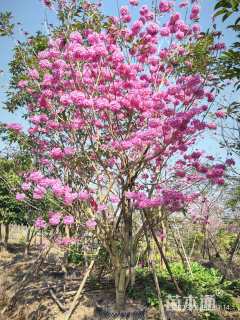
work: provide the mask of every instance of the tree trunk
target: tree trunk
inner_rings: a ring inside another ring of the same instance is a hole
[[[126,299],[127,278],[127,269],[122,267],[118,268],[120,269],[116,269],[115,274],[115,280],[116,298],[116,307],[117,311],[120,311],[125,309]]]
[[[4,246],[7,247],[9,238],[9,224],[5,224],[5,233],[4,242]]]
[[[152,258],[152,253],[151,246],[146,227],[145,226],[144,231],[147,245],[148,263],[149,267],[152,269],[154,281],[158,297],[159,303],[159,309],[161,316],[162,319],[160,320],[167,320],[165,313],[161,292],[157,275],[155,268],[155,262]]]
[[[179,247],[179,242],[178,242],[174,233],[174,230],[172,230],[172,233],[173,237],[176,247],[177,252],[181,260],[183,267],[185,270],[186,271],[187,271],[187,267],[186,262],[183,256]]]
[[[164,235],[165,235],[161,241],[162,251],[163,249],[163,253],[165,256],[166,252],[167,238],[166,239],[167,233],[167,229],[165,223],[165,221],[162,221],[161,224],[162,231]],[[161,259],[160,264],[162,269],[165,266],[162,256],[159,258]]]
[[[137,267],[133,266],[131,268],[131,281],[130,281],[132,289],[134,287],[136,280],[136,268]]]
[[[33,239],[34,235],[34,227],[32,233],[31,231],[31,227],[28,227],[26,239],[26,244],[24,252],[24,255],[27,256],[29,254],[31,243]]]
[[[225,280],[228,274],[229,269],[233,260],[234,255],[237,250],[238,246],[240,242],[240,232],[239,232],[235,241],[234,242],[230,251],[230,255],[228,260],[227,267],[226,267],[220,283],[223,283]]]
[[[160,254],[165,264],[167,270],[174,284],[178,294],[181,296],[183,296],[182,290],[179,287],[175,277],[174,276],[171,270],[170,265],[162,250],[162,248],[154,231],[154,229],[150,220],[149,219],[148,215],[146,210],[143,210],[145,218],[150,230],[154,240],[156,244]]]
[[[0,224],[0,242],[2,242],[2,224]]]

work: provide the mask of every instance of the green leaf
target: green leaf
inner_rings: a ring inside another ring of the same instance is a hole
[[[223,7],[228,7],[228,4],[226,0],[222,0],[220,1],[215,5],[214,10],[218,10],[216,9]]]
[[[224,14],[222,18],[223,23],[228,17],[230,17],[232,14],[232,12],[228,12]]]
[[[214,14],[214,17],[216,17],[220,15],[225,14],[227,11],[228,13],[228,10],[224,8],[225,9],[222,9],[218,11]]]

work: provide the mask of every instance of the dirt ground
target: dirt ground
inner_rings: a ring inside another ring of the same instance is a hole
[[[80,272],[75,271],[66,278],[62,269],[61,261],[55,253],[50,253],[47,259],[43,264],[39,273],[29,279],[21,287],[21,281],[27,273],[33,267],[40,250],[37,248],[32,249],[31,253],[28,257],[24,257],[23,250],[23,246],[16,244],[9,246],[9,250],[0,252],[0,320],[38,320],[42,319],[51,320],[64,320],[66,313],[61,310],[50,294],[50,289],[54,294],[60,303],[66,310],[69,308],[82,279]],[[90,284],[88,284],[71,319],[74,320],[87,320],[94,319],[94,306],[95,300],[99,298],[100,292],[94,288],[90,291]],[[107,288],[106,294],[111,295],[111,290]]]
[[[20,244],[10,244],[8,250],[4,250],[0,252],[0,320],[65,320],[67,311],[60,310],[64,308],[68,310],[71,304],[83,277],[84,272],[75,268],[69,269],[67,275],[63,272],[61,256],[59,253],[52,250],[43,264],[38,274],[34,274],[32,270],[36,265],[36,260],[41,250],[39,246],[32,249],[28,257],[24,256],[24,246]],[[94,307],[97,302],[101,302],[103,298],[110,302],[114,300],[114,292],[113,281],[106,279],[100,283],[88,281],[84,289],[84,291],[70,320],[95,320]],[[190,320],[199,319],[198,315],[179,313],[168,314],[168,320]],[[159,320],[158,311],[152,308],[148,310],[147,320]],[[222,319],[233,320],[240,320],[240,313],[227,313],[226,315],[222,314]],[[28,275],[27,280],[23,283],[23,279]],[[54,300],[51,291],[57,299]]]

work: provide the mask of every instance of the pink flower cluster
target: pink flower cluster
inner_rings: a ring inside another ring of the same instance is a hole
[[[161,194],[158,196],[154,198],[148,198],[145,193],[141,192],[126,192],[125,194],[128,199],[134,200],[135,204],[136,207],[140,209],[157,207],[162,206],[166,207],[171,212],[173,212],[178,211],[184,207],[186,201],[189,198],[182,193],[174,190],[168,190],[164,189],[166,190],[162,190]]]
[[[154,13],[145,5],[139,9],[139,18],[133,22],[129,6],[121,6],[120,11],[120,18],[112,17],[107,30],[97,32],[91,29],[72,32],[67,39],[60,37],[52,38],[44,51],[38,53],[38,61],[35,69],[29,70],[24,81],[19,83],[19,87],[30,90],[33,102],[28,105],[28,114],[31,126],[28,132],[34,146],[33,151],[39,160],[39,171],[33,171],[27,175],[21,189],[36,200],[42,200],[47,194],[51,194],[63,207],[76,206],[84,216],[84,225],[91,230],[95,230],[100,220],[105,218],[110,208],[120,208],[125,197],[139,209],[163,206],[171,213],[182,209],[198,196],[191,191],[181,192],[195,184],[208,181],[214,184],[223,184],[226,165],[233,165],[230,160],[225,165],[204,163],[208,160],[200,150],[194,151],[199,136],[207,129],[216,130],[216,124],[208,121],[207,115],[211,104],[215,98],[208,81],[198,74],[175,76],[174,62],[180,55],[183,67],[191,67],[187,42],[195,43],[200,35],[200,26],[194,22],[189,25],[175,9],[174,1],[160,1],[158,14],[166,15],[166,19],[154,20]],[[56,226],[63,222],[67,225],[75,224],[75,218],[70,215],[63,216],[63,212],[50,212],[48,225]],[[194,1],[190,8],[190,19],[197,20],[200,14],[200,8]],[[122,197],[108,196],[103,201],[99,195],[111,189]],[[139,1],[129,0],[130,5],[137,5]],[[22,200],[27,196],[21,193],[17,197]],[[216,117],[223,117],[223,113],[219,110]],[[171,37],[171,41],[163,41],[163,37]],[[153,193],[149,191],[149,186],[153,186]]]
[[[50,152],[50,156],[55,160],[61,160],[66,156],[70,156],[74,155],[75,151],[73,147],[66,147],[62,150],[61,148],[57,147],[53,148]]]
[[[46,222],[42,217],[38,217],[35,222],[34,226],[38,229],[45,229],[47,227],[47,223]]]
[[[54,227],[59,225],[62,223],[65,225],[73,225],[75,222],[75,218],[71,215],[65,215],[62,220],[62,216],[63,216],[61,212],[57,212],[51,211],[48,214],[48,224],[42,216],[41,218],[41,216],[36,219],[35,224],[34,224],[37,229],[44,229],[48,227],[48,226],[52,226]]]
[[[73,204],[76,201],[86,201],[90,199],[90,193],[85,190],[78,192],[73,192],[71,188],[66,185],[64,186],[59,179],[44,177],[40,171],[34,171],[25,176],[25,181],[22,185],[22,190],[26,191],[30,191],[33,185],[33,190],[32,197],[36,200],[40,200],[44,198],[47,192],[47,191],[51,191],[55,197],[64,202],[64,204],[68,206]],[[16,197],[17,200],[22,201],[26,198],[26,194],[22,193],[17,193]]]
[[[58,244],[60,246],[67,246],[78,243],[79,241],[79,239],[73,237],[69,238],[71,237],[57,237],[55,240],[56,244]]]
[[[12,130],[16,132],[16,133],[20,133],[22,130],[23,129],[21,124],[15,123],[10,123],[12,124],[8,124],[7,127],[7,128]]]

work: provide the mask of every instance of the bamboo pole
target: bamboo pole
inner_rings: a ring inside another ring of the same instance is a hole
[[[65,320],[70,320],[71,317],[73,312],[75,309],[78,303],[79,298],[81,294],[87,280],[93,268],[95,261],[95,259],[99,253],[100,249],[100,247],[98,247],[95,257],[91,262],[85,274],[83,279],[75,296],[68,313],[67,314],[65,318]]]
[[[163,260],[167,270],[173,282],[178,294],[181,296],[183,296],[182,290],[180,289],[176,280],[172,272],[169,264],[167,260],[167,259],[164,254],[161,246],[155,232],[151,222],[150,222],[147,211],[145,210],[143,210],[144,214],[145,217],[150,230],[154,240],[156,244],[160,254]]]

